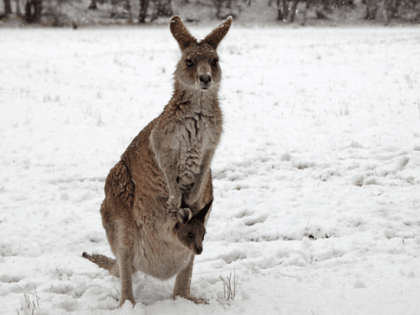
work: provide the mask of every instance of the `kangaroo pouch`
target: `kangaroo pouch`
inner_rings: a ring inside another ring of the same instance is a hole
[[[155,231],[151,231],[146,229],[140,228],[138,231],[138,241],[134,248],[133,266],[137,269],[144,273],[152,276],[158,279],[165,280],[170,279],[182,270],[185,269],[190,261],[193,254],[192,251],[181,244],[173,236],[163,235]]]

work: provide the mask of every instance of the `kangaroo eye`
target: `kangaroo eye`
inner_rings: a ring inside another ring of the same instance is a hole
[[[194,238],[194,234],[190,232],[189,232],[187,236],[189,237],[187,238],[193,239]]]
[[[194,64],[192,60],[191,59],[187,59],[186,62],[186,63],[188,67],[192,67]]]
[[[212,66],[216,67],[218,63],[218,60],[216,59],[215,58],[212,62]]]

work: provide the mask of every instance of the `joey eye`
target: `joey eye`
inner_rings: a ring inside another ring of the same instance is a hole
[[[188,67],[192,67],[194,64],[192,60],[191,59],[187,59],[186,62],[186,63]]]
[[[216,59],[215,58],[212,62],[212,66],[216,67],[218,63],[218,60]]]
[[[187,236],[188,238],[193,239],[194,238],[194,234],[190,232],[189,232]]]

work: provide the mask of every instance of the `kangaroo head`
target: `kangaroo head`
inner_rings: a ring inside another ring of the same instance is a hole
[[[189,32],[179,16],[172,16],[170,23],[170,29],[172,34],[177,41],[182,52],[182,56],[177,66],[175,73],[175,81],[180,84],[186,89],[189,89],[205,91],[214,87],[218,87],[221,79],[221,70],[219,64],[219,58],[216,51],[217,47],[228,31],[232,23],[232,17],[229,17],[223,22],[201,41],[197,41]]]
[[[191,210],[188,208],[183,208],[178,211],[178,220],[180,221],[175,224],[175,229],[177,236],[181,243],[190,249],[196,254],[199,255],[203,250],[203,243],[205,232],[205,219],[208,212],[211,206],[213,200],[211,200],[206,206],[195,215],[193,217]]]

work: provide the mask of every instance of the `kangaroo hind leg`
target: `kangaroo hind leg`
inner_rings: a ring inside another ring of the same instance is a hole
[[[127,299],[134,305],[135,305],[132,282],[132,274],[136,271],[132,265],[133,255],[133,251],[128,248],[119,248],[118,252],[119,260],[119,270],[121,285],[121,297],[119,306],[122,306]]]
[[[208,301],[205,299],[197,298],[191,294],[191,281],[193,266],[194,259],[195,255],[192,255],[189,263],[185,269],[179,272],[176,278],[175,285],[173,293],[173,300],[178,296],[186,299],[191,301],[197,304],[208,304]]]

